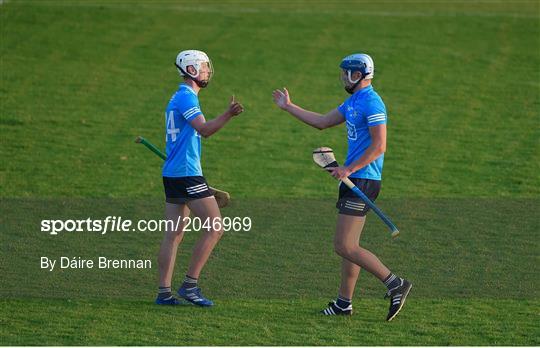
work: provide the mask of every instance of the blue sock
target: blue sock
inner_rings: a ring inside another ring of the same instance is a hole
[[[351,299],[348,299],[341,296],[338,296],[336,302],[337,306],[343,309],[347,308],[352,303]]]
[[[394,274],[392,272],[383,282],[386,286],[388,290],[392,290],[392,289],[396,288],[402,284],[402,279]]]

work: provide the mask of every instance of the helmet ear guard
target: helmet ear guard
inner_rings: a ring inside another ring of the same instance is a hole
[[[187,72],[182,69],[182,67],[175,62],[174,64],[179,72],[182,76],[190,76]]]
[[[185,70],[175,62],[174,64],[179,72],[183,77],[187,76],[192,78],[196,78],[199,74],[198,70],[196,75],[189,73],[188,69]],[[189,66],[188,67],[189,69]]]
[[[360,81],[364,79],[365,75],[365,74],[360,71],[359,72],[361,73],[361,77],[359,79],[355,80],[352,79],[352,75],[353,71],[351,70],[347,70],[347,74],[348,80],[351,84],[356,84],[360,82]]]

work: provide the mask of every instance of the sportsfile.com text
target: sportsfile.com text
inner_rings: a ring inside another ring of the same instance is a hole
[[[129,232],[133,231],[148,232],[163,232],[169,230],[178,230],[181,228],[186,232],[216,229],[223,229],[224,232],[232,231],[237,232],[241,231],[246,232],[250,231],[252,227],[252,221],[250,217],[236,217],[210,218],[202,219],[198,217],[184,217],[180,216],[175,220],[137,220],[135,224],[132,219],[125,219],[120,216],[108,216],[103,219],[69,219],[65,220],[57,219],[47,219],[41,220],[41,232],[45,232],[51,235],[57,235],[63,232],[94,232],[103,235],[110,232]]]

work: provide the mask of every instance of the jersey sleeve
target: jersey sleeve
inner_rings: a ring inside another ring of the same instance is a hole
[[[365,113],[367,121],[367,126],[371,127],[387,123],[386,109],[384,105],[381,101],[376,100],[372,100],[368,105],[366,109],[365,108]]]
[[[197,116],[202,114],[197,97],[192,94],[185,94],[180,100],[177,105],[177,107],[182,116],[185,120],[189,121],[193,120]]]
[[[346,102],[343,102],[343,103],[339,105],[337,109],[338,109],[338,110],[344,118],[346,115]]]

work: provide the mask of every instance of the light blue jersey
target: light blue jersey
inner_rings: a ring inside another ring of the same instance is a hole
[[[191,126],[190,122],[202,113],[199,105],[198,96],[192,88],[182,83],[177,91],[172,97],[167,107],[165,116],[166,124],[166,149],[167,159],[163,165],[162,176],[168,177],[203,176],[200,162],[201,152],[201,141],[200,134]]]
[[[371,144],[371,136],[369,132],[369,127],[386,124],[387,118],[385,105],[380,97],[371,85],[356,92],[352,95],[342,104],[338,108],[339,112],[344,116],[346,122],[348,141],[348,151],[345,165],[349,165],[360,158]],[[353,173],[350,177],[377,180],[381,180],[384,156],[384,153],[375,160],[366,166]]]

